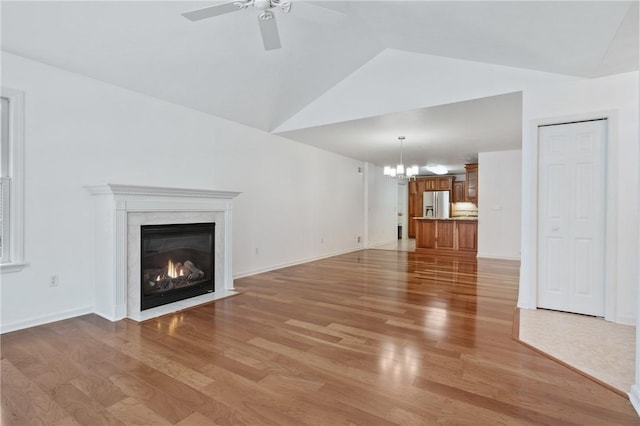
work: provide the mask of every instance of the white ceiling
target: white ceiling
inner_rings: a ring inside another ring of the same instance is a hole
[[[439,164],[448,167],[452,173],[463,173],[465,163],[478,161],[478,151],[486,152],[519,149],[522,132],[521,127],[522,106],[521,93],[512,93],[462,102],[389,114],[279,133],[283,136],[348,156],[365,160],[380,165],[395,165],[399,162],[400,144],[397,136],[406,136],[403,146],[403,159],[405,164],[422,166]],[[427,174],[426,170],[421,170],[421,174]]]
[[[638,69],[638,2],[592,1],[545,2],[503,1],[349,1],[305,2],[294,0],[291,14],[276,13],[283,49],[263,51],[255,10],[240,11],[197,22],[188,21],[179,14],[217,3],[180,1],[2,2],[2,49],[23,56],[266,131],[287,127],[288,121],[388,49],[581,77],[595,77]],[[407,136],[406,151],[422,164],[434,161],[455,164],[476,156],[477,152],[518,147],[520,98],[518,93],[412,111],[396,107],[383,115],[358,120],[336,119],[312,127],[280,133],[286,137],[377,164],[397,162],[398,147],[392,143],[401,127]],[[386,76],[380,72],[378,84],[384,84]],[[421,106],[433,105],[427,98]]]

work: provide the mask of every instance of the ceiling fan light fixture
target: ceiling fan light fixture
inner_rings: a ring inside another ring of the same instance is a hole
[[[252,2],[255,8],[261,10],[266,10],[274,6],[272,5],[272,1],[268,0],[253,0]]]
[[[448,173],[448,169],[444,166],[440,165],[434,165],[430,166],[425,166],[428,171],[437,175],[443,175],[447,173]]]
[[[258,15],[258,18],[263,21],[267,21],[273,19],[274,17],[273,13],[268,10],[265,10]]]
[[[253,4],[251,0],[240,0],[238,1],[233,2],[233,6],[234,5],[240,9],[246,9]]]
[[[291,1],[289,0],[271,0],[271,3],[272,7],[280,7],[285,13],[289,13],[291,8]]]

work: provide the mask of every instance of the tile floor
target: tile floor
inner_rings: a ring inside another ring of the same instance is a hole
[[[625,393],[629,392],[635,380],[635,327],[608,322],[600,318],[541,309],[535,310],[521,309],[519,335],[520,340],[600,380]]]

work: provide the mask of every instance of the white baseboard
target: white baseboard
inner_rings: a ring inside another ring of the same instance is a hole
[[[117,320],[120,318],[114,318],[106,313],[97,311],[93,305],[80,308],[74,309],[15,322],[5,323],[0,324],[0,334],[2,334],[24,329],[71,318],[83,315],[94,313],[102,317],[111,321]],[[306,263],[356,251],[363,250],[363,247],[360,246],[308,258],[300,259],[253,270],[234,274],[234,279],[241,278],[290,266]]]
[[[317,256],[313,257],[300,259],[282,263],[269,266],[248,271],[236,273],[233,276],[234,279],[237,279],[255,275],[262,273],[271,271],[287,267],[306,263],[331,257],[339,255],[353,252],[363,250],[363,247],[356,247]]]
[[[86,307],[69,310],[34,318],[11,323],[3,323],[0,327],[0,334],[6,333],[32,327],[67,319],[83,315],[89,314],[94,312],[94,306],[88,306]]]
[[[625,325],[636,326],[636,322],[635,318],[628,317],[622,316],[617,316],[615,320],[615,323],[621,324]]]
[[[477,253],[477,258],[489,259],[508,260],[520,261],[521,259],[519,256],[517,257],[510,256],[498,255],[487,253]]]
[[[391,240],[375,242],[373,243],[369,243],[367,247],[368,248],[374,248],[389,244],[397,243],[398,239],[391,239]]]
[[[640,414],[640,389],[638,384],[634,384],[631,389],[631,391],[629,394],[629,398],[634,408],[638,414],[639,416]]]
[[[517,308],[522,309],[531,310],[535,310],[538,308],[534,306],[532,307],[530,306],[517,304]]]
[[[616,319],[614,320],[606,320],[612,323],[623,325],[633,326],[637,326],[634,318],[626,317],[616,317]],[[525,309],[534,310],[539,309],[538,307],[532,306],[534,307],[523,305],[518,304],[517,307],[521,309]],[[580,314],[575,314],[578,315]]]

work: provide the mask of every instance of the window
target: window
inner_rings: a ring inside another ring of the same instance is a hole
[[[24,265],[23,234],[23,212],[24,198],[23,191],[24,169],[24,93],[3,87],[0,99],[0,112],[1,120],[0,137],[1,141],[0,146],[0,271],[5,272],[19,271]]]

